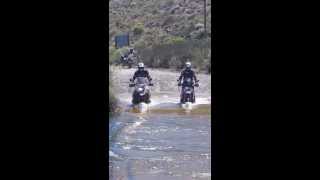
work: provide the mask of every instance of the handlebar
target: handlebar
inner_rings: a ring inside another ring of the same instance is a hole
[[[191,86],[195,87],[199,87],[199,85],[200,84],[196,83]],[[178,86],[182,86],[181,82],[180,84],[179,82]]]
[[[134,83],[131,83],[130,82],[129,87],[133,87],[137,84]],[[154,86],[154,84],[153,83],[149,83],[148,86]]]

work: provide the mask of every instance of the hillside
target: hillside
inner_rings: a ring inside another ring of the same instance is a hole
[[[185,61],[190,60],[196,69],[210,72],[211,68],[211,38],[215,33],[214,28],[211,33],[211,0],[207,0],[207,5],[206,9],[207,15],[206,32],[204,29],[204,0],[109,0],[109,59],[111,64],[120,58],[120,51],[126,51],[126,49],[114,49],[114,37],[119,34],[129,33],[130,37],[130,45],[136,49],[140,56],[147,66],[155,68],[173,68],[180,69]]]
[[[131,37],[133,37],[132,42],[135,43],[140,40],[149,40],[147,46],[149,46],[155,43],[163,43],[168,38],[178,36],[188,39],[199,38],[204,29],[204,0],[160,0],[162,1],[154,0],[109,0],[109,42],[111,46],[116,34],[124,32],[130,32]],[[207,31],[210,37],[211,33],[211,0],[207,0]]]

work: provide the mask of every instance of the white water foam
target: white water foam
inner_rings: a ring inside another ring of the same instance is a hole
[[[120,159],[120,156],[114,153],[113,151],[109,150],[109,157],[113,157],[119,159]]]
[[[131,126],[127,127],[125,131],[127,132],[125,133],[131,134],[136,133],[135,129],[141,125],[142,123],[146,121],[147,120],[142,117],[139,117],[139,121],[134,122]]]
[[[149,107],[150,109],[155,107],[159,108],[179,108],[180,106],[180,97],[176,97],[167,93],[169,94],[155,95],[152,94],[151,100],[151,104],[150,102]],[[132,107],[131,98],[128,94],[124,94],[118,97],[122,97],[120,101],[120,105],[125,108],[126,111],[131,109]],[[211,104],[211,97],[197,97],[196,99],[196,103],[192,104],[192,106],[203,105]]]

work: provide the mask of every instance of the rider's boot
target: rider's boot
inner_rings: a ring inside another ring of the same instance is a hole
[[[151,103],[151,99],[150,101],[151,97],[150,92],[146,95],[146,102],[147,104]]]

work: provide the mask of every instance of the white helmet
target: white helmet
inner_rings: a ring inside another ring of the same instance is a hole
[[[187,68],[191,68],[191,62],[186,62],[185,64]]]
[[[138,68],[144,68],[144,63],[140,62],[142,63],[138,63]]]

